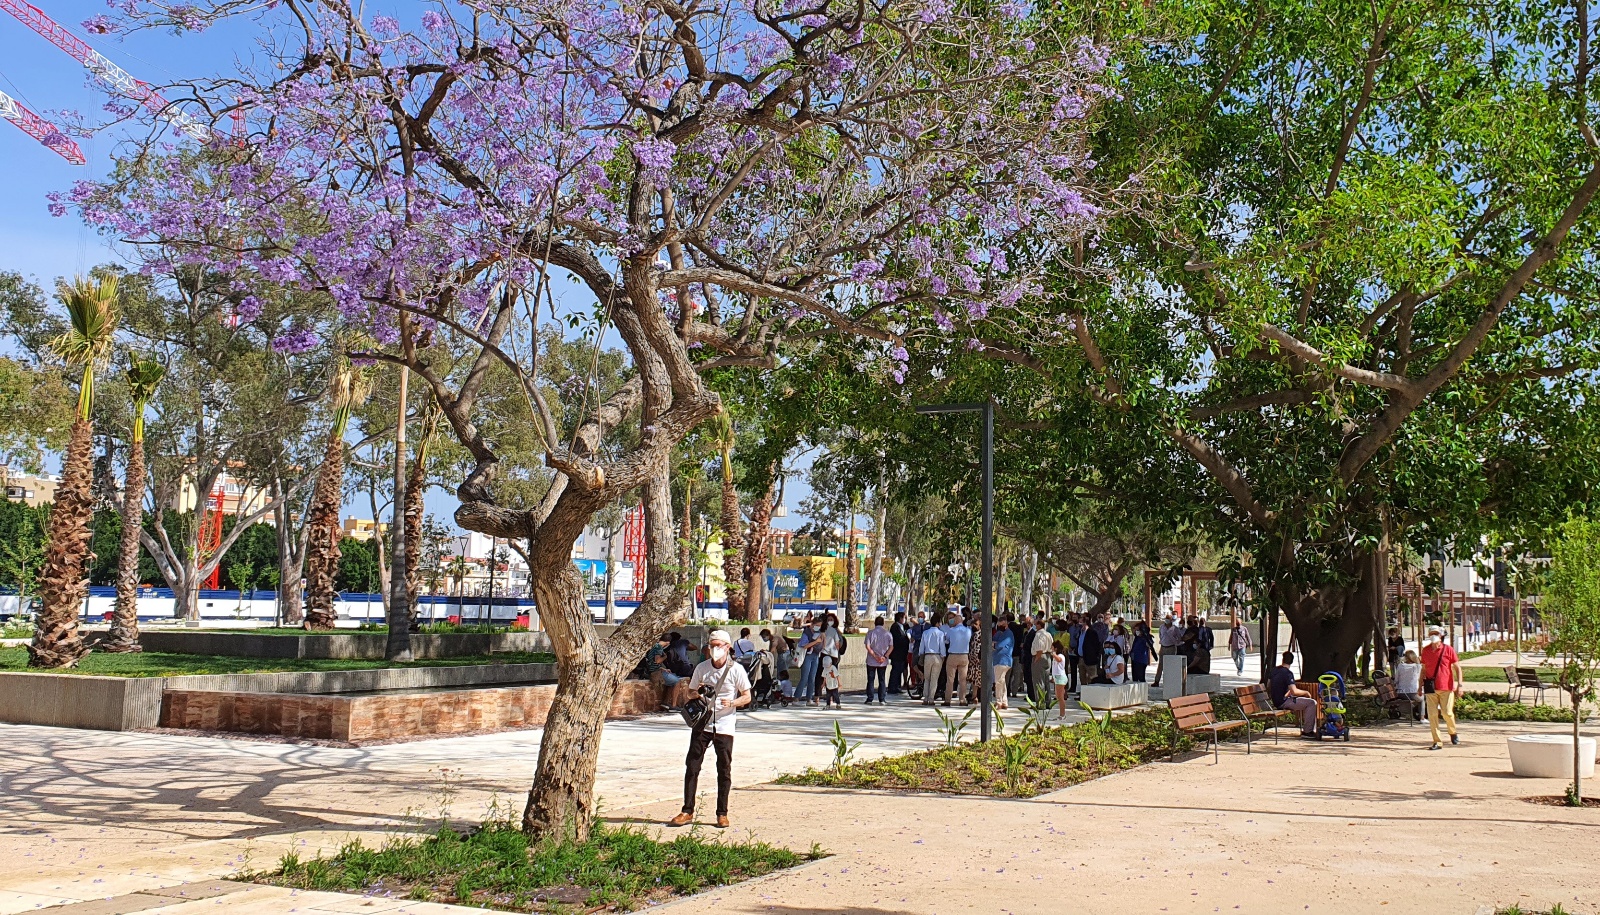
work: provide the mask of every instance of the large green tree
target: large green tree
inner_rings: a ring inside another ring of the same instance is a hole
[[[1401,541],[1470,553],[1486,533],[1513,539],[1592,499],[1596,464],[1594,388],[1597,351],[1594,195],[1600,188],[1591,86],[1595,28],[1586,3],[1276,0],[1247,5],[1186,0],[1059,12],[1111,35],[1156,35],[1123,51],[1118,101],[1107,107],[1096,146],[1102,169],[1131,175],[1163,204],[1114,220],[1096,241],[1066,254],[1068,266],[1033,306],[968,322],[970,357],[951,347],[925,346],[921,355],[971,389],[986,381],[1022,424],[1056,428],[1064,437],[1056,471],[1113,493],[1129,513],[1195,522],[1246,559],[1233,571],[1292,622],[1310,670],[1347,668],[1380,619],[1388,553]],[[974,380],[959,368],[981,360],[995,366]]]

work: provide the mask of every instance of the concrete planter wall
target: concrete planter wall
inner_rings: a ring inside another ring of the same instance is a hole
[[[325,695],[504,684],[544,684],[556,681],[555,664],[496,664],[449,667],[421,667],[359,670],[182,676],[162,678],[121,678],[60,674],[0,672],[0,722],[104,730],[126,730],[157,727],[160,723],[165,690]]]
[[[388,635],[381,632],[292,635],[260,634],[243,631],[234,632],[168,631],[142,632],[140,642],[147,651],[272,659],[383,660]],[[493,633],[421,634],[410,636],[413,657],[421,659],[440,659],[477,656],[505,652],[547,652],[551,650],[549,636],[542,632],[508,631]]]

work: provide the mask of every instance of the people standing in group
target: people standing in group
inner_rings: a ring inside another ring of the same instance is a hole
[[[974,611],[969,614],[967,625],[970,635],[967,656],[967,667],[965,676],[964,697],[969,703],[976,703],[981,701],[984,670],[982,659],[982,647],[985,637],[981,629],[981,616]]]
[[[1133,673],[1132,677],[1135,682],[1147,682],[1146,677],[1148,667],[1152,660],[1156,658],[1156,644],[1148,624],[1141,621],[1136,624],[1130,652],[1130,657]]]
[[[1031,685],[1030,701],[1047,705],[1053,692],[1049,671],[1050,665],[1050,653],[1054,640],[1047,628],[1045,617],[1041,615],[1035,618],[1029,650],[1030,658],[1030,675]]]
[[[1406,652],[1405,641],[1398,627],[1389,627],[1387,631],[1386,654],[1390,670],[1396,672],[1396,679],[1398,679],[1398,669]]]
[[[894,639],[885,625],[885,617],[877,616],[873,628],[868,631],[865,640],[867,679],[865,704],[872,704],[876,695],[876,700],[881,705],[886,705],[887,682],[887,674],[894,645]],[[873,687],[876,680],[876,694]]]
[[[1069,681],[1069,693],[1078,693],[1080,682],[1080,658],[1079,649],[1086,624],[1079,614],[1070,614],[1066,632],[1066,643],[1064,651],[1067,661],[1067,670]]]
[[[767,645],[767,650],[771,653],[775,671],[786,672],[792,667],[792,659],[789,642],[784,632],[785,626],[779,623],[776,632],[767,628],[760,630],[759,636]]]
[[[676,687],[682,678],[668,668],[668,649],[672,642],[674,633],[662,634],[645,656],[645,671],[650,680],[658,689],[658,703],[663,710],[671,708],[671,700]]]
[[[1248,628],[1243,620],[1236,618],[1229,636],[1229,650],[1236,667],[1237,674],[1243,677],[1246,656],[1253,646],[1251,636]]]
[[[684,802],[680,813],[667,822],[667,826],[680,827],[693,823],[699,775],[707,748],[714,748],[717,766],[717,793],[716,824],[720,829],[729,827],[729,805],[732,783],[732,763],[737,709],[750,705],[752,686],[745,668],[732,659],[730,638],[725,630],[714,630],[708,638],[709,657],[694,668],[690,680],[690,691],[698,691],[701,686],[711,686],[714,691],[709,700],[713,705],[712,720],[702,728],[692,731],[689,749],[685,763]]]
[[[945,630],[936,626],[930,625],[925,630],[919,647],[922,663],[922,701],[926,706],[934,704],[948,646]]]
[[[1273,708],[1295,712],[1300,718],[1300,736],[1307,739],[1321,739],[1317,729],[1317,701],[1310,692],[1298,686],[1292,667],[1294,656],[1293,651],[1285,651],[1282,656],[1280,665],[1271,673],[1268,686],[1269,697]]]
[[[1199,616],[1190,616],[1184,637],[1185,654],[1188,659],[1187,672],[1191,674],[1210,674],[1211,651],[1214,645],[1214,637],[1209,628]]]
[[[912,663],[908,671],[908,692],[915,698],[920,698],[925,689],[924,684],[922,642],[929,624],[926,611],[919,611],[917,620],[909,632],[912,656]]]
[[[1006,613],[997,621],[992,643],[992,649],[994,665],[994,702],[999,709],[1008,709],[1008,684],[1015,648],[1015,635],[1011,629],[1010,613]]]
[[[1444,631],[1438,627],[1431,627],[1428,633],[1428,643],[1423,649],[1420,657],[1426,706],[1432,739],[1431,750],[1441,750],[1440,718],[1444,718],[1451,745],[1459,745],[1454,706],[1463,689],[1462,675],[1458,655],[1453,647],[1443,641]]]
[[[969,664],[969,655],[973,640],[971,627],[964,622],[959,611],[953,608],[947,617],[945,669],[944,706],[950,706],[957,700],[966,705],[965,694]]]
[[[1095,683],[1100,677],[1100,662],[1104,646],[1101,635],[1092,622],[1086,624],[1079,636],[1078,649],[1080,668],[1080,683]]]
[[[1160,686],[1166,658],[1181,656],[1181,647],[1184,631],[1182,624],[1171,611],[1163,615],[1158,631],[1160,649],[1159,654],[1161,660],[1157,670],[1155,685]]]
[[[1008,676],[1008,695],[1022,695],[1026,704],[1031,678],[1031,651],[1032,631],[1028,616],[1024,614],[1019,618],[1011,619],[1011,630],[1014,637],[1014,647],[1012,657],[1012,668]]]
[[[825,698],[825,705],[831,705],[836,708],[842,708],[838,663],[843,653],[843,635],[840,629],[838,617],[830,612],[826,617],[822,634],[821,659],[821,683]]]
[[[1068,659],[1060,643],[1056,641],[1052,641],[1049,654],[1050,668],[1050,680],[1053,685],[1054,692],[1058,708],[1058,718],[1064,721],[1067,713],[1066,703],[1069,683],[1069,679],[1067,671]]]
[[[819,698],[815,691],[815,683],[820,672],[822,640],[818,623],[815,617],[808,615],[804,621],[799,638],[799,649],[803,658],[795,698],[807,700],[810,706],[818,706]]]
[[[894,615],[894,621],[890,628],[890,634],[892,642],[887,693],[899,696],[908,686],[907,679],[911,650],[911,637],[906,624],[906,615],[904,611],[897,611]]]
[[[1424,701],[1421,684],[1422,674],[1422,666],[1416,650],[1406,650],[1398,662],[1393,666],[1395,687],[1397,694],[1411,702],[1411,715],[1414,720],[1421,720]]]

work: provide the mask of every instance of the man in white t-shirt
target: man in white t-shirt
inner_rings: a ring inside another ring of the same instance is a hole
[[[691,742],[687,757],[682,812],[667,822],[667,826],[684,826],[693,822],[699,775],[707,748],[715,747],[718,775],[717,827],[729,827],[728,807],[732,781],[732,756],[737,710],[751,703],[752,688],[747,671],[731,657],[731,639],[725,630],[714,630],[708,638],[709,658],[696,666],[690,679],[690,689],[697,694],[702,686],[713,689],[714,718],[708,726],[691,732]]]

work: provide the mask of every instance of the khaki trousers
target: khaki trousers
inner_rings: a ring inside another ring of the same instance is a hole
[[[928,705],[932,705],[938,689],[939,675],[943,662],[943,657],[936,654],[928,654],[923,657],[922,703]]]
[[[947,657],[945,665],[945,704],[949,705],[964,698],[969,661],[968,657],[965,653]]]
[[[1457,725],[1454,711],[1455,695],[1454,691],[1438,691],[1425,695],[1428,717],[1433,743],[1438,744],[1442,743],[1439,730],[1439,721],[1441,714],[1445,721],[1448,734],[1453,737],[1457,734]]]

